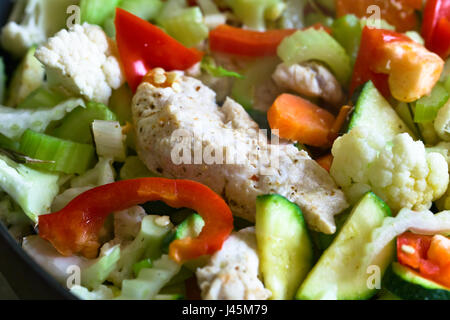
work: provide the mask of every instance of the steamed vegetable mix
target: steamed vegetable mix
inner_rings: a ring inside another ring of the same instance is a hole
[[[0,75],[0,220],[28,254],[77,298],[89,300],[135,299],[140,300],[294,300],[328,299],[339,300],[450,300],[450,0],[18,0],[1,34]],[[69,268],[82,272],[78,282],[69,288]]]

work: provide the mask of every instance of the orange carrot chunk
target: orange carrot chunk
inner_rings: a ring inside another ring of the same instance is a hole
[[[329,172],[332,164],[333,158],[332,154],[331,153],[316,159],[316,162],[322,167]]]
[[[335,117],[327,111],[304,99],[294,95],[288,94],[282,94],[276,100],[268,112],[268,121],[271,129],[281,138],[299,142],[308,145],[318,147],[322,147],[331,146],[328,137],[335,121]]]

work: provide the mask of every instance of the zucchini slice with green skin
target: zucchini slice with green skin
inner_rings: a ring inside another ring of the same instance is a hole
[[[369,267],[373,265],[378,266],[380,273],[380,278],[393,259],[395,248],[394,242],[378,254],[375,261],[367,262],[365,247],[370,242],[373,230],[381,226],[385,218],[391,215],[389,207],[373,193],[369,192],[356,204],[341,230],[330,246],[322,255],[297,292],[296,298],[303,300],[331,299],[344,300],[358,300],[369,299],[376,293],[376,289],[369,285],[372,274]]]
[[[260,267],[264,280],[265,287],[272,291],[272,299],[293,299],[296,291],[312,267],[314,254],[312,244],[301,209],[296,205],[280,195],[266,195],[257,197],[256,204],[256,221],[255,225],[258,248],[260,260]]]
[[[407,132],[415,139],[417,138],[395,111],[386,99],[379,92],[371,81],[368,81],[364,86],[358,99],[348,127],[348,131],[356,127],[363,126],[369,128],[373,131],[384,136],[386,141],[390,141],[398,134]]]
[[[394,262],[388,270],[383,280],[383,283],[386,288],[394,294],[403,299],[408,300],[450,300],[450,290],[447,288],[431,280],[426,279],[411,269],[396,262]]]

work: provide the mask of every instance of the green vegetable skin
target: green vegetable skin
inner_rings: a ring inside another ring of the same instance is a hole
[[[303,215],[299,207],[285,198],[279,195],[267,195],[263,196],[259,196],[256,201],[256,235],[260,260],[260,267],[264,280],[265,287],[272,291],[272,299],[282,300],[293,299],[298,288],[312,267],[313,263],[313,248]]]
[[[35,163],[28,165],[31,167],[44,170],[60,172],[68,174],[83,174],[94,162],[94,158],[95,152],[93,146],[88,144],[82,144],[57,138],[40,133],[35,132],[31,130],[26,130],[21,139],[19,151],[28,156],[34,159],[49,161],[53,161],[53,163]]]
[[[404,266],[396,262],[394,262],[388,270],[383,280],[383,283],[389,291],[401,298],[408,300],[450,300],[450,290],[430,280],[423,278],[419,274]]]
[[[415,106],[414,121],[417,123],[422,123],[432,121],[435,119],[439,110],[448,100],[450,96],[446,88],[441,83],[437,83],[433,89],[430,95],[423,97],[417,101],[416,100]]]
[[[48,108],[54,107],[64,101],[66,97],[60,93],[50,89],[44,86],[37,89],[25,98],[25,100],[18,104],[17,108],[27,109]]]
[[[37,224],[37,217],[42,214],[50,213],[50,208],[54,198],[58,194],[59,188],[59,175],[52,173],[38,171],[21,164],[16,163],[4,155],[0,155],[0,188],[12,197],[30,219]]]
[[[186,0],[168,0],[165,4],[157,19],[158,24],[161,25],[166,32],[187,47],[193,47],[208,37],[208,28],[203,20],[203,15],[199,7],[187,7]]]
[[[358,54],[360,43],[361,38],[362,30],[360,19],[353,15],[346,15],[339,18],[333,22],[332,27],[332,35],[341,45],[346,51],[351,60],[351,64],[354,65]]]
[[[232,9],[234,13],[244,24],[246,26],[252,29],[261,30],[265,29],[266,24],[265,21],[268,20],[273,21],[277,19],[282,13],[285,6],[284,1],[276,0],[227,0],[226,2]]]
[[[86,22],[92,24],[102,25],[109,16],[113,15],[115,9],[119,4],[121,0],[80,0],[81,19],[81,23]]]
[[[116,245],[108,251],[105,256],[99,258],[92,264],[86,268],[81,272],[81,281],[82,285],[90,289],[95,289],[105,281],[111,272],[115,269],[120,258],[120,246]]]
[[[73,141],[79,143],[87,144],[92,142],[91,125],[94,120],[100,120],[113,121],[117,119],[116,115],[106,106],[104,104],[93,102],[88,102],[85,108],[79,107],[74,110],[64,118],[60,126],[54,129],[50,134],[59,138]]]
[[[323,30],[318,30],[310,28],[303,31],[298,31],[283,40],[278,48],[278,55],[285,63],[292,64],[299,63],[311,60],[317,60],[326,64],[333,72],[338,80],[343,86],[347,86],[351,75],[352,70],[351,66],[350,59],[344,48],[331,36]]]
[[[381,226],[385,218],[391,215],[390,210],[385,203],[374,194],[369,192],[356,204],[342,229],[329,247],[320,258],[301,286],[296,296],[297,299],[336,299],[340,300],[359,299],[368,299],[376,293],[376,289],[370,289],[367,284],[371,273],[367,273],[369,265],[375,265],[379,267],[382,275],[392,260],[395,249],[394,242],[377,255],[376,261],[366,261],[364,249],[371,240],[372,231]]]

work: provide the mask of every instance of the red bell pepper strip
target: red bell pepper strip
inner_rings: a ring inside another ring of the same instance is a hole
[[[193,209],[201,215],[205,222],[205,226],[197,238],[189,238],[173,241],[169,248],[169,255],[174,261],[181,262],[208,254],[211,254],[220,249],[222,245],[233,229],[233,219],[232,214],[228,206],[222,198],[209,188],[197,182],[186,180],[176,180],[160,178],[143,178],[131,180],[125,180],[101,186],[90,190],[78,196],[60,211],[39,217],[39,236],[51,242],[60,253],[67,256],[80,253],[86,257],[92,258],[97,256],[100,244],[98,238],[99,232],[105,220],[111,213],[150,201],[162,201],[171,206],[177,208],[184,207]]]
[[[296,29],[284,29],[264,31],[264,32],[248,30],[227,25],[220,25],[209,33],[210,49],[213,51],[236,55],[252,57],[273,56],[277,54],[277,48],[284,38],[292,34],[298,30]],[[318,23],[308,28],[322,29],[331,34],[331,29]]]
[[[352,80],[350,87],[350,95],[360,86],[371,80],[377,88],[386,98],[390,98],[390,91],[388,81],[388,75],[375,72],[380,64],[386,63],[386,57],[384,57],[383,46],[388,43],[405,41],[409,42],[413,40],[404,35],[393,31],[380,29],[370,28],[366,26],[363,30],[362,34],[360,47],[354,68]]]
[[[448,36],[450,33],[450,0],[427,0],[423,14],[422,35],[425,40],[425,44],[428,49],[440,55],[444,59],[450,55],[450,37]]]
[[[202,59],[202,53],[194,49],[187,48],[156,26],[122,9],[117,8],[115,21],[116,31],[116,40],[121,61],[124,68],[126,79],[131,89],[135,92],[142,79],[150,69],[160,67],[168,71],[175,70],[184,70],[189,68]]]

